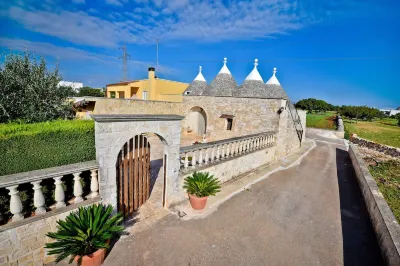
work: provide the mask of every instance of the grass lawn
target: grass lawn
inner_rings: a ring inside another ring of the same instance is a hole
[[[335,130],[336,128],[335,122],[336,112],[325,112],[327,113],[317,114],[307,114],[306,121],[306,127],[320,128],[325,129],[331,129]]]
[[[386,118],[384,119],[376,120],[371,122],[365,121],[352,122],[348,119],[344,119],[345,132],[347,137],[352,133],[356,133],[359,137],[383,144],[392,146],[396,147],[400,147],[400,128],[397,124],[397,120],[395,119]]]
[[[376,181],[381,192],[384,196],[385,200],[387,201],[395,216],[398,222],[400,220],[400,162],[392,160],[391,161],[381,162],[375,166],[370,166],[369,169],[371,173]]]

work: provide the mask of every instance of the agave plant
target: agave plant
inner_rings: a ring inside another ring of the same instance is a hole
[[[97,205],[94,204],[87,207],[81,207],[75,212],[70,213],[63,222],[62,220],[57,221],[57,232],[50,232],[46,235],[56,241],[54,242],[48,243],[44,246],[49,249],[48,254],[51,255],[57,255],[56,264],[71,255],[69,262],[71,264],[75,257],[78,256],[78,265],[81,265],[83,256],[91,254],[102,248],[109,249],[109,240],[124,230],[124,226],[119,226],[123,219],[121,212],[114,216],[111,215],[113,209],[111,205],[106,206],[101,204]]]
[[[221,188],[219,180],[209,173],[207,172],[194,172],[193,174],[185,178],[183,188],[186,189],[187,193],[192,195],[196,195],[198,197],[206,197],[211,195],[215,195],[218,191],[219,193]]]

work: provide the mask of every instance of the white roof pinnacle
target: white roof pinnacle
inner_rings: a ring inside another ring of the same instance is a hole
[[[199,66],[199,73],[194,80],[201,81],[207,82],[206,81],[204,77],[201,72],[202,70],[202,66]]]
[[[250,73],[246,78],[245,80],[258,80],[263,82],[263,80],[260,74],[257,69],[258,61],[258,59],[255,59],[254,62],[254,67],[252,71]]]
[[[224,61],[224,64],[222,68],[221,69],[218,74],[222,74],[223,73],[231,75],[231,73],[227,67],[227,65],[226,67],[227,59],[225,56],[223,63]]]
[[[273,70],[273,74],[271,78],[266,82],[266,84],[279,85],[281,85],[276,76],[277,68],[274,67]]]

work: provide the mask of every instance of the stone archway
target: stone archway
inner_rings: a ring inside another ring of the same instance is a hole
[[[110,204],[117,210],[118,200],[117,177],[115,163],[122,146],[129,140],[134,137],[143,133],[150,132],[157,135],[164,146],[164,151],[165,171],[166,181],[164,185],[164,190],[165,198],[164,207],[168,207],[172,204],[181,200],[184,194],[179,182],[178,176],[180,164],[179,160],[180,138],[181,124],[182,116],[172,115],[91,115],[95,122],[95,133],[96,157],[99,167],[99,192],[104,204]]]
[[[191,108],[188,115],[187,122],[188,126],[193,133],[197,135],[202,137],[206,132],[207,126],[207,117],[206,113],[202,107],[196,106]]]

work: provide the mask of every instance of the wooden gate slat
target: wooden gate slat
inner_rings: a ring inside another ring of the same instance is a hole
[[[123,162],[124,186],[124,216],[127,217],[129,212],[129,188],[128,169],[128,147],[127,143],[125,143],[123,149]]]
[[[129,215],[132,216],[134,211],[134,180],[133,167],[134,169],[133,162],[133,153],[134,147],[133,143],[133,139],[132,137],[129,141]]]
[[[139,182],[138,186],[139,192],[139,205],[140,207],[143,203],[142,198],[143,189],[142,191],[142,181],[143,173],[142,168],[143,162],[142,158],[143,154],[143,135],[140,135],[139,155],[138,165],[139,167]]]
[[[139,206],[138,197],[139,199],[138,184],[138,156],[139,144],[139,140],[138,136],[135,136],[135,141],[134,160],[134,210],[135,212],[138,208]]]
[[[147,178],[146,180],[147,172],[147,139],[148,138],[144,137],[143,150],[143,161],[142,180],[143,184],[142,187],[143,191],[142,196],[143,203],[146,201],[147,197]]]
[[[118,155],[117,164],[117,179],[118,185],[117,183],[119,193],[118,194],[118,211],[123,211],[123,199],[121,191],[122,191],[123,187],[122,180],[121,181],[122,175],[122,163],[121,165],[122,159],[122,157],[121,150]]]
[[[146,166],[147,164],[146,175],[146,182],[147,180],[146,193],[147,194],[146,201],[150,196],[150,177],[151,179],[150,170],[150,143],[148,143],[147,148],[147,161]]]

